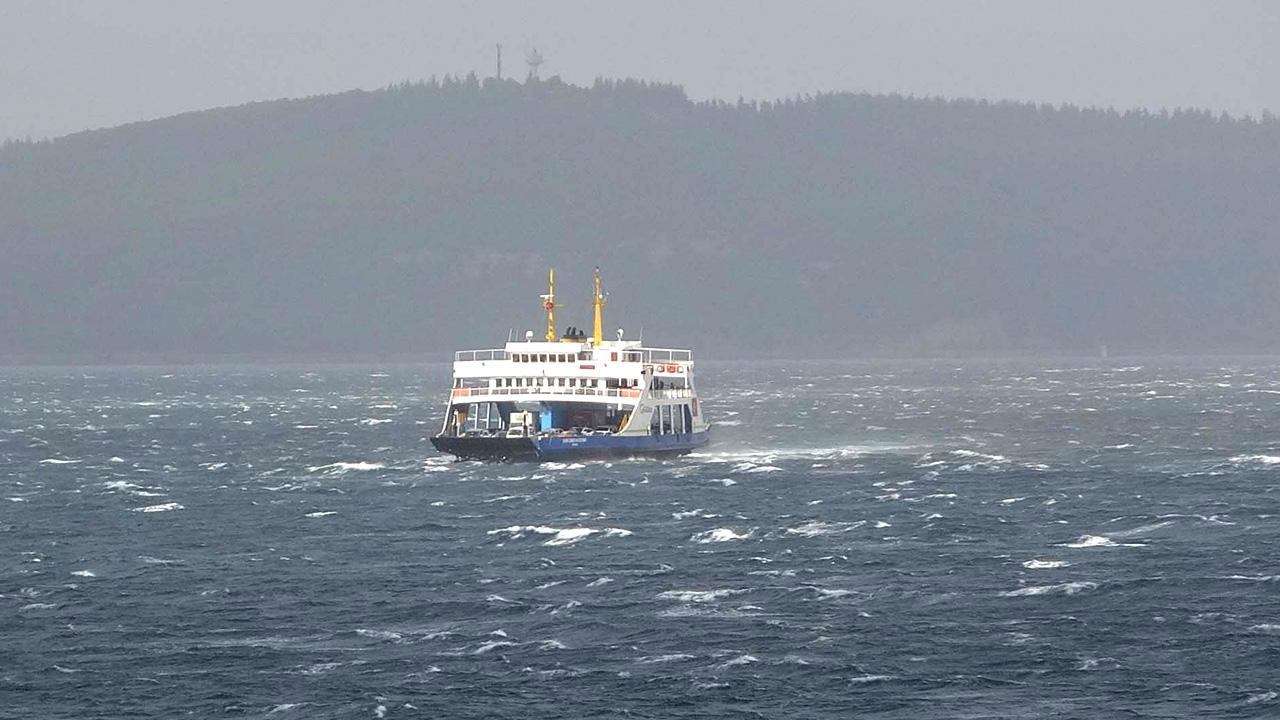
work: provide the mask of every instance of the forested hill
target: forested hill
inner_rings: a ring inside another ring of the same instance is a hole
[[[1264,351],[1280,349],[1280,122],[1238,120],[1201,113],[1126,113],[1016,104],[837,94],[763,105],[690,102],[678,87],[620,80],[579,88],[555,80],[527,83],[459,80],[212,110],[0,149],[0,360],[93,362],[291,358],[440,357],[457,347],[491,347],[544,322],[538,308],[548,265],[558,268],[561,325],[587,326],[591,267],[602,266],[610,298],[605,321],[657,345],[695,346],[704,356],[825,356],[885,353],[913,354],[1131,351]]]

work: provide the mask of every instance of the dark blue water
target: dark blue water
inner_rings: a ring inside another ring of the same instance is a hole
[[[538,718],[627,717],[928,718],[1279,717],[1280,677],[1280,363],[1262,360],[1164,361],[1105,367],[1095,362],[701,364],[701,386],[716,434],[710,451],[674,461],[506,465],[449,462],[430,449],[448,382],[446,367],[7,370],[0,373],[0,717]]]

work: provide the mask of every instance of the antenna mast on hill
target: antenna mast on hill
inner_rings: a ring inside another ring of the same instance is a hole
[[[496,79],[500,81],[502,78],[502,44],[496,44],[497,56],[497,62]]]
[[[535,48],[529,51],[526,56],[526,63],[529,67],[529,72],[528,79],[533,80],[539,79],[539,67],[544,61],[542,54]]]

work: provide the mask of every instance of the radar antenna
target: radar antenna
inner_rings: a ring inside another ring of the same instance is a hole
[[[529,72],[528,79],[535,80],[539,79],[539,67],[544,63],[544,59],[541,53],[535,47],[526,54],[526,63],[529,67]]]

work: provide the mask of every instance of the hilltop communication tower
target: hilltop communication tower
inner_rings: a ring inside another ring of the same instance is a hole
[[[544,59],[541,53],[535,47],[526,54],[526,63],[529,67],[529,73],[528,78],[532,80],[539,79],[539,67],[543,64]]]

